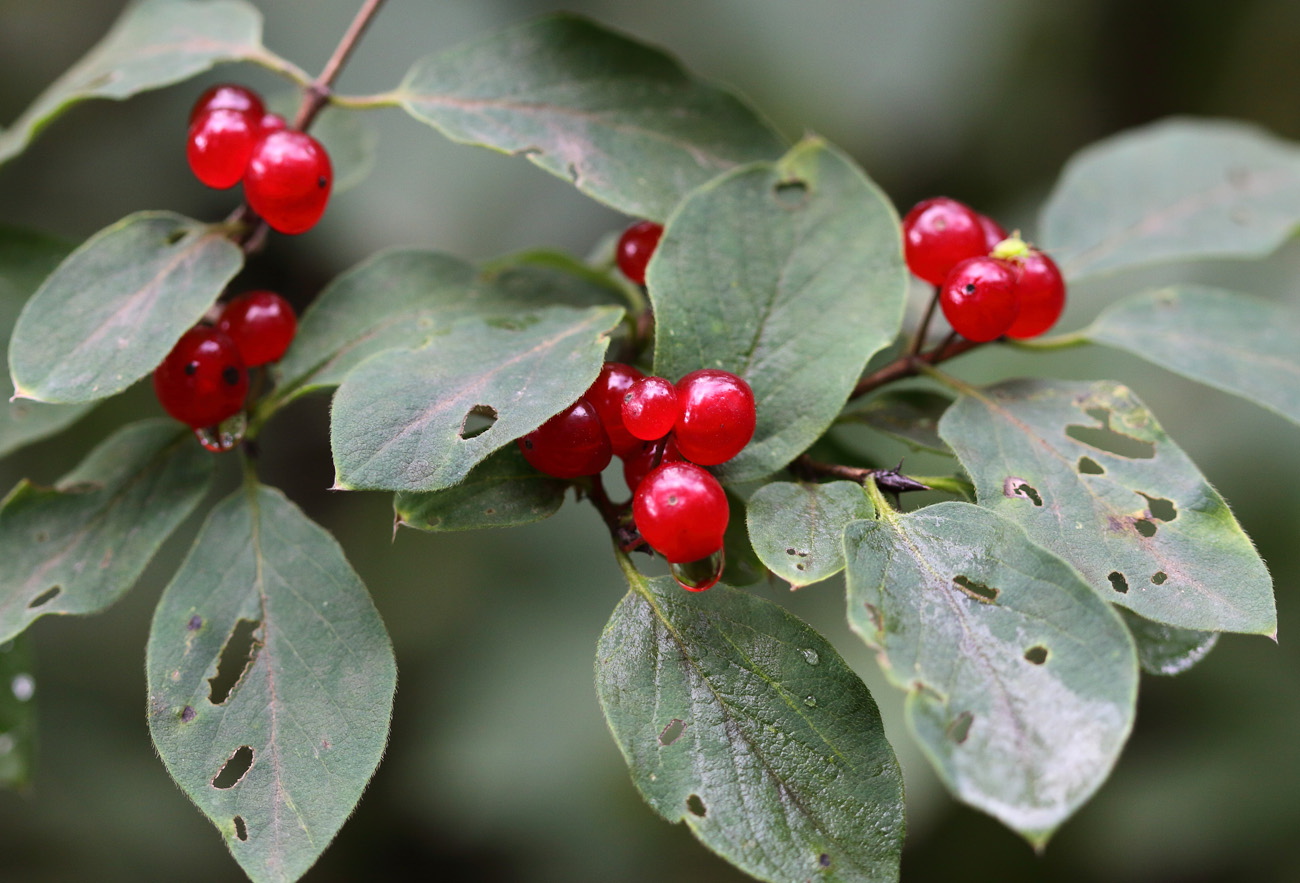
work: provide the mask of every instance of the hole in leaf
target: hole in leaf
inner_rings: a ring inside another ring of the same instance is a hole
[[[169,246],[177,244],[187,236],[187,231],[183,229],[176,229],[167,234],[165,238],[165,243]]]
[[[1177,509],[1173,502],[1165,498],[1155,497],[1139,492],[1148,502],[1148,511],[1151,518],[1159,521],[1170,522],[1177,518]]]
[[[673,718],[664,728],[659,735],[658,739],[660,746],[667,746],[673,744],[682,734],[687,726],[682,720]]]
[[[487,405],[478,404],[472,407],[464,418],[459,434],[461,439],[471,439],[481,435],[491,428],[498,419],[498,414],[495,408]]]
[[[1144,519],[1138,519],[1134,522],[1134,526],[1138,533],[1144,537],[1149,538],[1155,535],[1157,531],[1157,527],[1154,522]]]
[[[1152,584],[1161,585],[1167,581],[1167,574],[1162,571],[1158,571],[1152,575],[1151,580]]]
[[[254,633],[260,624],[259,621],[240,619],[235,625],[226,641],[219,658],[216,675],[208,679],[210,685],[209,702],[216,706],[225,703],[245,671],[254,663],[260,644],[255,638]]]
[[[1036,506],[1042,506],[1042,498],[1034,487],[1023,479],[1013,476],[1008,476],[1004,481],[1004,495],[1010,498],[1017,498],[1028,499]]]
[[[194,719],[196,715],[195,709],[191,705],[186,705],[179,716],[182,723],[187,723]]]
[[[1128,593],[1129,587],[1126,578],[1121,572],[1113,571],[1107,576],[1114,590],[1119,593],[1124,594]]]
[[[187,630],[192,631],[196,631],[202,627],[202,618],[197,615],[192,616],[187,625]]]
[[[797,570],[802,571],[806,570],[806,566],[804,562],[798,562],[795,566]]]
[[[808,186],[806,182],[797,180],[782,181],[777,183],[774,188],[774,194],[777,201],[786,208],[798,208],[804,205],[808,198]]]
[[[792,556],[797,555],[796,550],[792,547],[786,549],[786,554]]]
[[[35,597],[27,605],[28,609],[35,609],[45,605],[56,598],[61,592],[61,586],[54,586]]]
[[[241,816],[235,816],[233,819],[237,838],[241,841],[247,841],[248,835],[245,823]]]
[[[1048,657],[1048,650],[1045,646],[1039,645],[1034,645],[1025,651],[1024,658],[1032,664],[1037,665],[1041,665],[1045,663]]]
[[[212,780],[211,784],[214,788],[225,790],[233,787],[239,782],[252,766],[254,755],[252,747],[245,745],[238,748],[231,756]]]
[[[829,868],[831,865],[831,857],[827,854],[824,853],[819,856],[818,863],[823,868]]]
[[[695,794],[690,794],[686,801],[687,808],[690,813],[698,817],[705,817],[707,810],[704,803],[699,796]]]
[[[966,711],[958,715],[948,727],[948,735],[956,743],[961,744],[965,742],[969,734],[970,729],[973,722],[973,713]]]
[[[1087,409],[1087,414],[1097,420],[1102,426],[1092,427],[1072,423],[1066,427],[1065,434],[1072,439],[1117,456],[1129,459],[1152,459],[1155,455],[1155,447],[1153,443],[1141,440],[1114,430],[1110,427],[1110,410],[1102,408]]]
[[[1105,474],[1105,469],[1093,459],[1083,455],[1079,460],[1077,466],[1077,471],[1081,474],[1100,475]]]
[[[955,587],[975,600],[985,603],[994,603],[1000,594],[1000,590],[969,578],[963,575],[954,576],[953,583]]]

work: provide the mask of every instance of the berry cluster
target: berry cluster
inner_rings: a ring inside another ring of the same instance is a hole
[[[201,182],[216,189],[227,189],[242,181],[249,206],[272,228],[283,233],[299,234],[312,228],[322,216],[332,187],[333,171],[325,148],[308,133],[289,130],[283,117],[266,112],[260,96],[243,86],[225,84],[212,87],[201,95],[191,112],[187,151],[188,164]]]
[[[1023,339],[1040,335],[1054,324],[1064,309],[1066,292],[1063,277],[1051,257],[1027,245],[1017,235],[1009,236],[997,222],[957,201],[942,197],[922,201],[903,217],[905,258],[913,274],[939,287],[939,301],[946,319],[957,333],[972,341],[987,342],[1002,336]]]

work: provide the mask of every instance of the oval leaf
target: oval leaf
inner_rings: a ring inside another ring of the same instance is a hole
[[[1167,369],[1259,404],[1300,424],[1300,314],[1291,309],[1244,294],[1194,286],[1158,290],[1121,301],[1105,310],[1082,335],[1092,342],[1123,349]]]
[[[1189,669],[1205,657],[1217,643],[1220,633],[1180,629],[1145,619],[1121,607],[1119,611],[1136,644],[1139,661],[1144,671],[1158,675],[1177,675]]]
[[[30,782],[36,751],[36,716],[33,698],[36,682],[33,672],[33,657],[28,637],[22,636],[12,641],[0,642],[0,788],[23,788]]]
[[[0,611],[0,642],[22,632],[32,621],[46,614],[86,614],[106,609],[133,585],[162,543],[204,497],[213,469],[212,460],[183,428],[171,421],[155,420],[129,425],[107,438],[53,488],[43,488],[24,480],[0,504]]]
[[[86,402],[116,394],[155,369],[185,331],[194,326],[243,264],[242,250],[227,239],[223,230],[170,213],[137,213],[99,232],[66,258],[29,301],[18,318],[10,345],[9,365],[17,397],[41,401],[69,403]]]
[[[1223,500],[1131,391],[1113,382],[1079,383],[1020,380],[966,393],[944,416],[939,429],[974,480],[980,504],[1018,522],[1035,542],[1058,552],[1078,569],[1101,596],[1157,622],[1188,629],[1269,634],[1277,629],[1271,579],[1262,561]]]
[[[843,569],[845,563],[841,538],[845,526],[851,522],[872,517],[874,509],[861,486],[850,481],[837,481],[824,484],[781,482],[767,484],[752,495],[748,502],[747,521],[754,548],[764,565],[796,588],[829,578]]]
[[[162,596],[154,615],[148,647],[149,726],[154,743],[171,776],[218,828],[239,864],[253,881],[295,881],[314,863],[349,815],[378,764],[386,742],[396,677],[391,643],[370,597],[333,538],[274,489],[249,485],[221,503],[211,513],[186,560]]]
[[[453,140],[522,155],[548,172],[570,180],[585,194],[631,215],[662,221],[685,193],[737,164],[780,156],[785,144],[755,112],[732,94],[690,77],[673,58],[578,16],[554,15],[522,24],[416,62],[395,95],[410,115],[431,125]]]
[[[951,450],[938,435],[938,422],[953,400],[950,396],[926,390],[908,389],[884,392],[845,411],[838,419],[838,423],[857,423],[899,440],[914,450],[951,456]]]
[[[901,775],[874,702],[865,686],[824,638],[779,606],[720,584],[706,593],[686,593],[670,578],[647,579],[628,570],[632,589],[615,610],[600,639],[596,664],[597,688],[604,713],[639,791],[656,812],[672,822],[684,821],[704,844],[747,873],[765,881],[896,881],[904,826]]]
[[[1225,257],[1258,257],[1272,252],[1291,236],[1300,218],[1300,149],[1256,127],[1238,122],[1172,119],[1128,131],[1089,146],[1069,161],[1041,214],[1041,246],[1053,254],[1067,278],[1073,279],[1160,262]]]
[[[429,491],[454,486],[492,452],[537,427],[581,396],[599,374],[610,331],[620,322],[622,310],[602,306],[581,311],[558,307],[500,320],[464,319],[420,350],[390,350],[374,356],[350,372],[335,395],[331,415],[331,440],[338,488]],[[491,425],[474,435],[474,418],[487,418]]]
[[[506,445],[473,468],[463,482],[444,490],[422,493],[400,493],[395,496],[394,509],[398,525],[429,531],[454,531],[517,526],[544,520],[560,510],[569,482],[542,473],[526,462],[516,445]]]
[[[907,285],[897,216],[886,198],[847,157],[820,141],[808,139],[778,163],[754,165],[732,173],[694,192],[673,216],[649,266],[648,283],[656,318],[655,373],[673,380],[699,368],[720,368],[740,375],[753,387],[758,410],[757,431],[745,450],[718,470],[730,482],[759,478],[780,469],[818,438],[835,419],[871,355],[893,341],[901,325]]]
[[[991,814],[1038,845],[1095,791],[1110,772],[1131,729],[1135,712],[1138,666],[1132,641],[1115,612],[1062,560],[1032,543],[1016,524],[968,503],[948,502],[906,514],[888,513],[878,521],[856,521],[845,530],[849,623],[878,653],[883,672],[907,694],[907,722],[943,781],[958,799]]]

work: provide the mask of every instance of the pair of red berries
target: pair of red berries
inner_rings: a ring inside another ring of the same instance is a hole
[[[201,95],[191,113],[187,152],[188,165],[203,184],[223,190],[243,181],[248,205],[272,228],[283,233],[302,233],[314,226],[323,214],[332,187],[333,171],[327,152],[317,140],[307,133],[288,130],[283,118],[267,112],[258,94],[239,85],[225,84],[212,87]]]
[[[1028,246],[1016,236],[1008,237],[1001,225],[955,200],[942,197],[919,202],[903,219],[904,247],[908,267],[919,277],[939,287],[940,306],[953,330],[972,341],[987,342],[1002,336],[1023,339],[1040,335],[1055,323],[1064,309],[1066,290],[1060,270],[1049,256]]]
[[[198,325],[186,332],[154,372],[153,381],[156,394],[165,411],[171,416],[197,430],[217,425],[242,411],[249,386],[248,369],[276,361],[287,351],[296,330],[296,318],[289,304],[279,295],[269,291],[249,291],[231,300],[222,311],[215,325]]]

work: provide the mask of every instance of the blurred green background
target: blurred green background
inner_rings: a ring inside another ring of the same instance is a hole
[[[693,70],[739,88],[789,136],[815,130],[852,153],[902,208],[938,192],[961,198],[1034,236],[1036,209],[1063,161],[1082,145],[1120,129],[1174,113],[1239,117],[1300,138],[1300,5],[1291,0],[1056,0],[665,0],[657,3],[391,0],[339,82],[349,94],[390,89],[416,57],[541,11],[575,9],[672,50]],[[552,521],[508,533],[391,536],[391,506],[382,494],[332,494],[325,398],[294,404],[264,435],[264,475],[337,534],[374,596],[394,639],[401,673],[389,753],[355,814],[306,881],[427,879],[432,872],[473,881],[725,881],[739,875],[641,805],[602,719],[591,682],[595,639],[624,589],[594,510],[569,505]],[[1229,501],[1273,570],[1283,642],[1227,635],[1206,662],[1177,679],[1144,677],[1136,732],[1110,780],[1038,858],[1010,831],[949,799],[901,726],[901,700],[845,625],[839,580],[791,594],[782,584],[755,587],[824,630],[874,691],[906,773],[909,824],[904,881],[1300,881],[1300,652],[1289,637],[1300,630],[1297,429],[1276,416],[1109,351],[1079,350],[1051,356],[976,353],[960,369],[976,381],[1032,372],[1121,380],[1133,386]],[[100,617],[45,619],[34,625],[40,764],[27,794],[0,792],[0,881],[242,880],[215,831],[171,782],[151,749],[145,721],[144,647],[151,608],[198,527],[197,517],[173,539],[128,598]],[[393,109],[366,115],[380,136],[377,166],[365,184],[336,197],[320,227],[303,237],[275,237],[237,284],[276,286],[301,307],[331,276],[383,246],[414,243],[478,259],[537,245],[583,253],[627,221],[523,161],[452,144]],[[166,208],[204,219],[224,216],[238,197],[206,190],[189,176],[183,149],[187,109],[204,84],[232,77],[268,91],[278,84],[261,70],[225,68],[200,80],[119,103],[87,103],[63,117],[0,174],[0,220],[79,240],[133,210]],[[0,121],[7,122],[100,36],[122,8],[119,0],[0,0]],[[1300,247],[1289,246],[1267,262],[1166,268],[1075,288],[1062,329],[1077,327],[1118,296],[1173,279],[1201,280],[1300,305]],[[267,45],[316,72],[352,16],[357,0],[265,1]],[[157,413],[149,390],[137,387],[60,437],[0,463],[0,483],[57,478],[109,429],[136,413]]]

